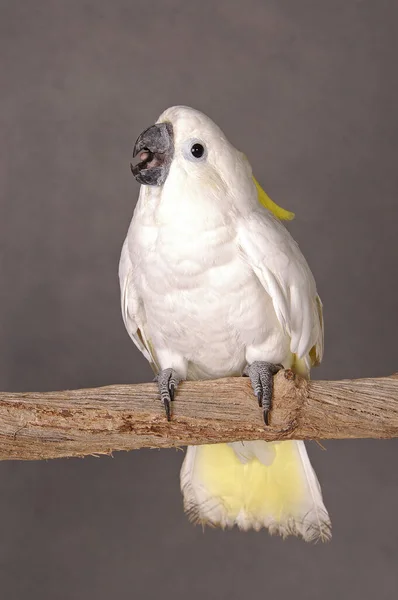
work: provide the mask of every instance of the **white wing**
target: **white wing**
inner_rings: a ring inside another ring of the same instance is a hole
[[[133,269],[129,253],[127,237],[122,249],[119,265],[119,278],[121,294],[121,308],[123,320],[128,333],[137,347],[150,363],[154,371],[158,372],[158,366],[152,350],[150,342],[145,333],[145,327],[146,323],[145,312],[134,285],[133,274]]]
[[[241,250],[245,258],[256,274],[259,280],[272,299],[275,312],[282,327],[291,338],[291,352],[304,359],[308,368],[313,364],[321,361],[323,353],[323,329],[322,304],[317,294],[315,281],[307,263],[298,246],[284,226],[269,211],[256,210],[249,215],[241,218],[238,225],[238,237]]]

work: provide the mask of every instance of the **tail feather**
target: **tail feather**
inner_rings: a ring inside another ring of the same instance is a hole
[[[328,540],[331,536],[331,526],[328,514],[324,505],[318,480],[308,458],[304,442],[298,441],[271,442],[255,441],[188,447],[181,473],[181,487],[184,498],[184,507],[190,519],[195,522],[224,528],[236,525],[243,530],[268,528],[271,533],[277,533],[285,537],[291,534],[300,535],[307,541]]]

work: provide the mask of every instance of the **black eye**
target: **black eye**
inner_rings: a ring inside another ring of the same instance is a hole
[[[192,156],[196,158],[200,158],[203,156],[204,152],[204,146],[199,143],[194,143],[191,148],[191,152]]]

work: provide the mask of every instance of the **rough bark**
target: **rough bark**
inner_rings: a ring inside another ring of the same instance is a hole
[[[0,459],[22,459],[27,460],[102,454],[145,447],[167,447],[241,440],[262,439],[266,440],[348,438],[387,438],[398,437],[398,374],[383,378],[331,381],[307,381],[288,371],[282,371],[275,378],[273,405],[269,427],[264,426],[260,410],[257,405],[248,378],[229,378],[210,381],[182,382],[172,406],[173,414],[171,422],[166,421],[155,384],[115,385],[99,388],[52,392],[0,393]]]

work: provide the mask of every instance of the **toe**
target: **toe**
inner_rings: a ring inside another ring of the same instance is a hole
[[[161,399],[164,405],[166,414],[167,420],[170,420],[171,416],[170,403],[171,399],[167,383],[162,385],[160,392]]]
[[[270,411],[271,410],[267,409],[263,411],[263,415],[264,423],[266,426],[269,426],[269,421]]]
[[[170,402],[168,399],[164,401],[164,405],[166,414],[167,421],[171,421],[171,413]]]
[[[165,369],[158,374],[155,379],[157,381],[159,388],[160,396],[165,408],[166,416],[168,421],[172,420],[171,419],[171,408],[170,403],[174,400],[175,394],[176,389],[180,381],[177,373],[171,369]]]
[[[272,401],[273,387],[273,377],[283,366],[280,364],[275,364],[261,361],[257,361],[249,365],[247,365],[243,374],[249,376],[251,381],[253,390],[257,398],[259,405],[263,410],[263,417],[265,425],[269,425],[270,410]]]

